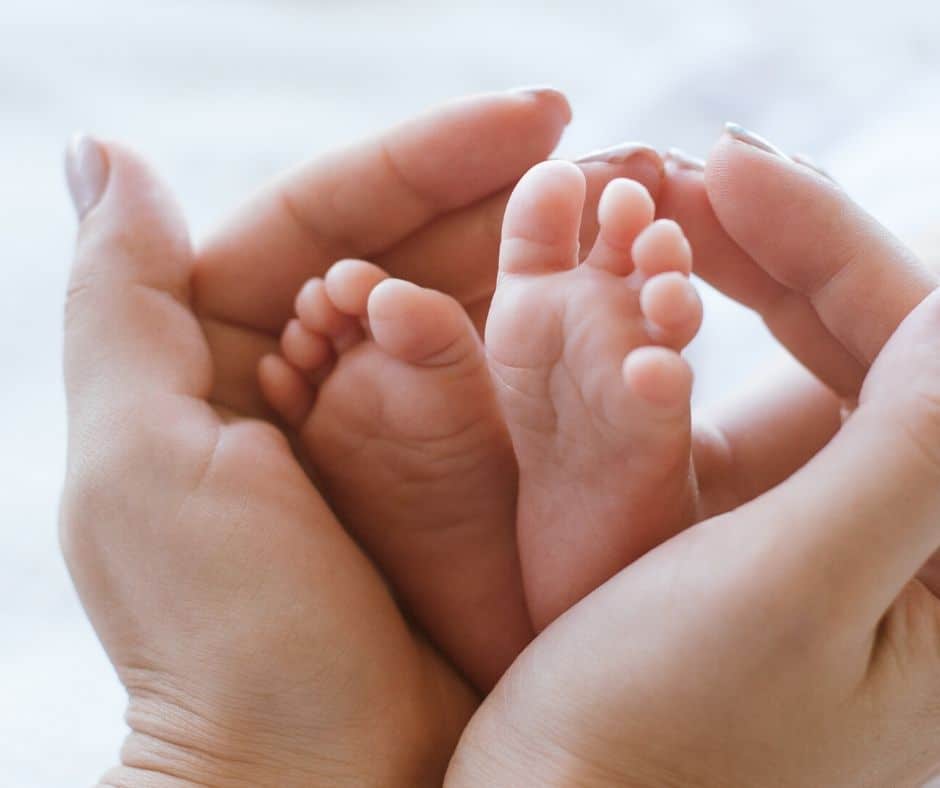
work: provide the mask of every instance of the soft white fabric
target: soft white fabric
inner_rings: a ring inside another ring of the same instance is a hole
[[[932,1],[792,0],[788,3],[582,0],[492,0],[470,3],[260,1],[256,0],[3,0],[0,9],[0,492],[0,785],[46,787],[88,784],[114,760],[122,735],[123,697],[72,592],[56,548],[56,506],[63,466],[65,432],[60,376],[61,305],[74,221],[59,176],[61,147],[75,127],[130,140],[149,155],[177,189],[198,233],[209,227],[253,187],[285,166],[453,95],[529,83],[552,83],[567,90],[578,113],[561,147],[568,155],[635,137],[704,154],[726,118],[752,126],[786,148],[813,152],[880,214],[905,232],[937,216],[940,163],[934,148],[940,117],[935,107],[940,63],[937,41],[940,5]],[[758,323],[710,296],[705,331],[695,345],[700,400],[713,399],[770,355]]]

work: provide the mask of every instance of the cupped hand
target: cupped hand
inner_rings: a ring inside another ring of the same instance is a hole
[[[283,434],[264,419],[254,375],[257,358],[272,347],[296,282],[323,269],[341,249],[396,250],[401,243],[443,245],[436,235],[440,222],[450,223],[456,250],[485,253],[498,193],[552,149],[570,115],[564,98],[551,91],[532,91],[462,101],[395,130],[381,138],[311,166],[270,190],[199,255],[192,253],[184,222],[167,190],[137,156],[118,145],[83,140],[71,152],[68,174],[82,219],[66,314],[66,375],[70,424],[68,473],[62,504],[62,542],[79,593],[128,694],[130,735],[108,783],[317,784],[438,784],[453,745],[478,699],[451,667],[408,627],[377,571],[342,529],[295,459]],[[457,270],[435,274],[457,279]]]
[[[129,696],[127,719],[131,731],[122,753],[122,765],[105,779],[113,785],[174,778],[189,784],[434,784],[475,698],[458,676],[407,627],[377,572],[342,529],[293,458],[287,440],[275,427],[210,403],[214,361],[200,323],[191,310],[188,282],[192,261],[185,227],[165,189],[138,158],[119,146],[84,141],[73,155],[105,176],[104,193],[82,222],[66,315],[66,365],[70,423],[68,477],[62,507],[63,549],[83,602]]]
[[[914,575],[940,544],[940,360],[940,294],[934,294],[915,310],[884,350],[867,379],[859,408],[831,444],[786,483],[735,511],[696,526],[642,558],[563,616],[524,652],[472,720],[452,765],[448,785],[827,786],[918,786],[940,765],[940,681],[938,677],[940,602]]]
[[[933,280],[837,190],[793,165],[723,139],[704,176],[721,226],[713,214],[689,213],[694,234],[718,251],[724,244],[716,230],[735,232],[744,245],[733,257],[706,259],[706,269],[745,300],[764,287],[780,292],[776,301],[755,299],[755,307],[791,306],[774,314],[793,351],[820,365],[820,372],[866,370],[857,408],[834,438],[795,474],[740,506],[695,526],[641,558],[572,609],[535,640],[476,714],[457,750],[448,785],[715,785],[916,786],[940,765],[940,681],[937,677],[940,611],[935,555],[940,545],[940,297]],[[776,441],[758,433],[748,439],[755,446]],[[730,202],[743,189],[749,190],[751,202]],[[809,261],[799,253],[801,243],[816,253]],[[793,441],[810,448],[818,434]],[[764,232],[746,233],[747,219]],[[805,199],[807,189],[817,191],[819,200]]]

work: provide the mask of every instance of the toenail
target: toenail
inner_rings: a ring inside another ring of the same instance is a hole
[[[682,169],[698,171],[704,171],[706,163],[703,159],[693,156],[678,148],[670,148],[667,152],[665,156],[666,161],[674,164],[677,168]]]
[[[779,148],[764,138],[736,123],[730,122],[725,123],[725,132],[733,138],[739,141],[750,145],[770,154],[789,160],[790,157]]]
[[[620,144],[606,148],[592,151],[575,159],[574,162],[580,164],[597,162],[615,164],[622,164],[635,157],[640,156],[647,158],[656,163],[657,167],[661,167],[661,158],[656,149],[644,143],[636,142],[625,142]]]

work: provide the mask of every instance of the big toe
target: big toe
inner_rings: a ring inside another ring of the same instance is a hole
[[[385,279],[373,289],[368,300],[368,313],[370,325],[376,343],[388,353],[408,363],[431,367],[456,365],[469,360],[479,361],[482,352],[479,339],[471,322],[459,303],[446,294],[399,279]]]
[[[503,222],[499,264],[501,274],[543,274],[573,268],[578,260],[580,226],[586,188],[584,175],[573,163],[558,160],[539,163],[527,172],[515,187],[508,201]]]
[[[743,250],[778,282],[809,298],[824,324],[861,363],[868,365],[907,314],[938,284],[935,277],[904,246],[833,183],[810,168],[785,157],[779,150],[740,128],[730,126],[713,151],[706,168],[705,183],[709,200],[722,227]]]

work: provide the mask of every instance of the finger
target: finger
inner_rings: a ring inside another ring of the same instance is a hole
[[[865,366],[856,359],[829,330],[805,295],[794,291],[777,281],[732,240],[718,221],[707,196],[702,170],[677,165],[674,159],[667,159],[665,180],[658,204],[658,216],[675,219],[682,227],[693,249],[696,273],[726,295],[760,314],[772,334],[804,365],[829,386],[844,396],[855,396],[864,378]]]
[[[790,360],[785,365],[760,378],[755,386],[723,403],[696,426],[693,436],[693,457],[705,510],[710,517],[728,511],[753,499],[782,482],[809,461],[838,431],[842,422],[842,405],[838,397],[801,366]]]
[[[721,225],[749,257],[782,285],[807,298],[825,326],[864,367],[871,363],[902,320],[937,284],[937,279],[901,244],[834,185],[807,168],[726,133],[713,152],[704,176],[709,199]]]
[[[191,254],[186,225],[169,191],[139,157],[123,147],[83,138],[70,147],[66,168],[81,211],[84,207],[67,298],[65,368],[70,403],[113,403],[120,397],[140,398],[171,393],[203,397],[209,393],[211,370],[205,339],[189,307],[188,281],[191,268]],[[91,201],[86,195],[97,190],[97,198]]]
[[[199,255],[194,282],[199,309],[215,317],[274,333],[280,330],[289,315],[293,297],[304,280],[323,273],[332,262],[343,257],[373,257],[440,215],[476,201],[505,188],[553,149],[571,115],[566,99],[556,91],[546,89],[476,97],[454,102],[340,153],[319,159],[276,182],[210,241]]]
[[[940,331],[940,290],[927,298],[904,322],[877,359],[863,387],[859,407],[831,443],[791,479],[737,512],[745,520],[762,527],[775,557],[766,572],[779,568],[790,587],[799,584],[840,622],[873,627],[908,582],[940,545],[940,353],[936,350]]]

